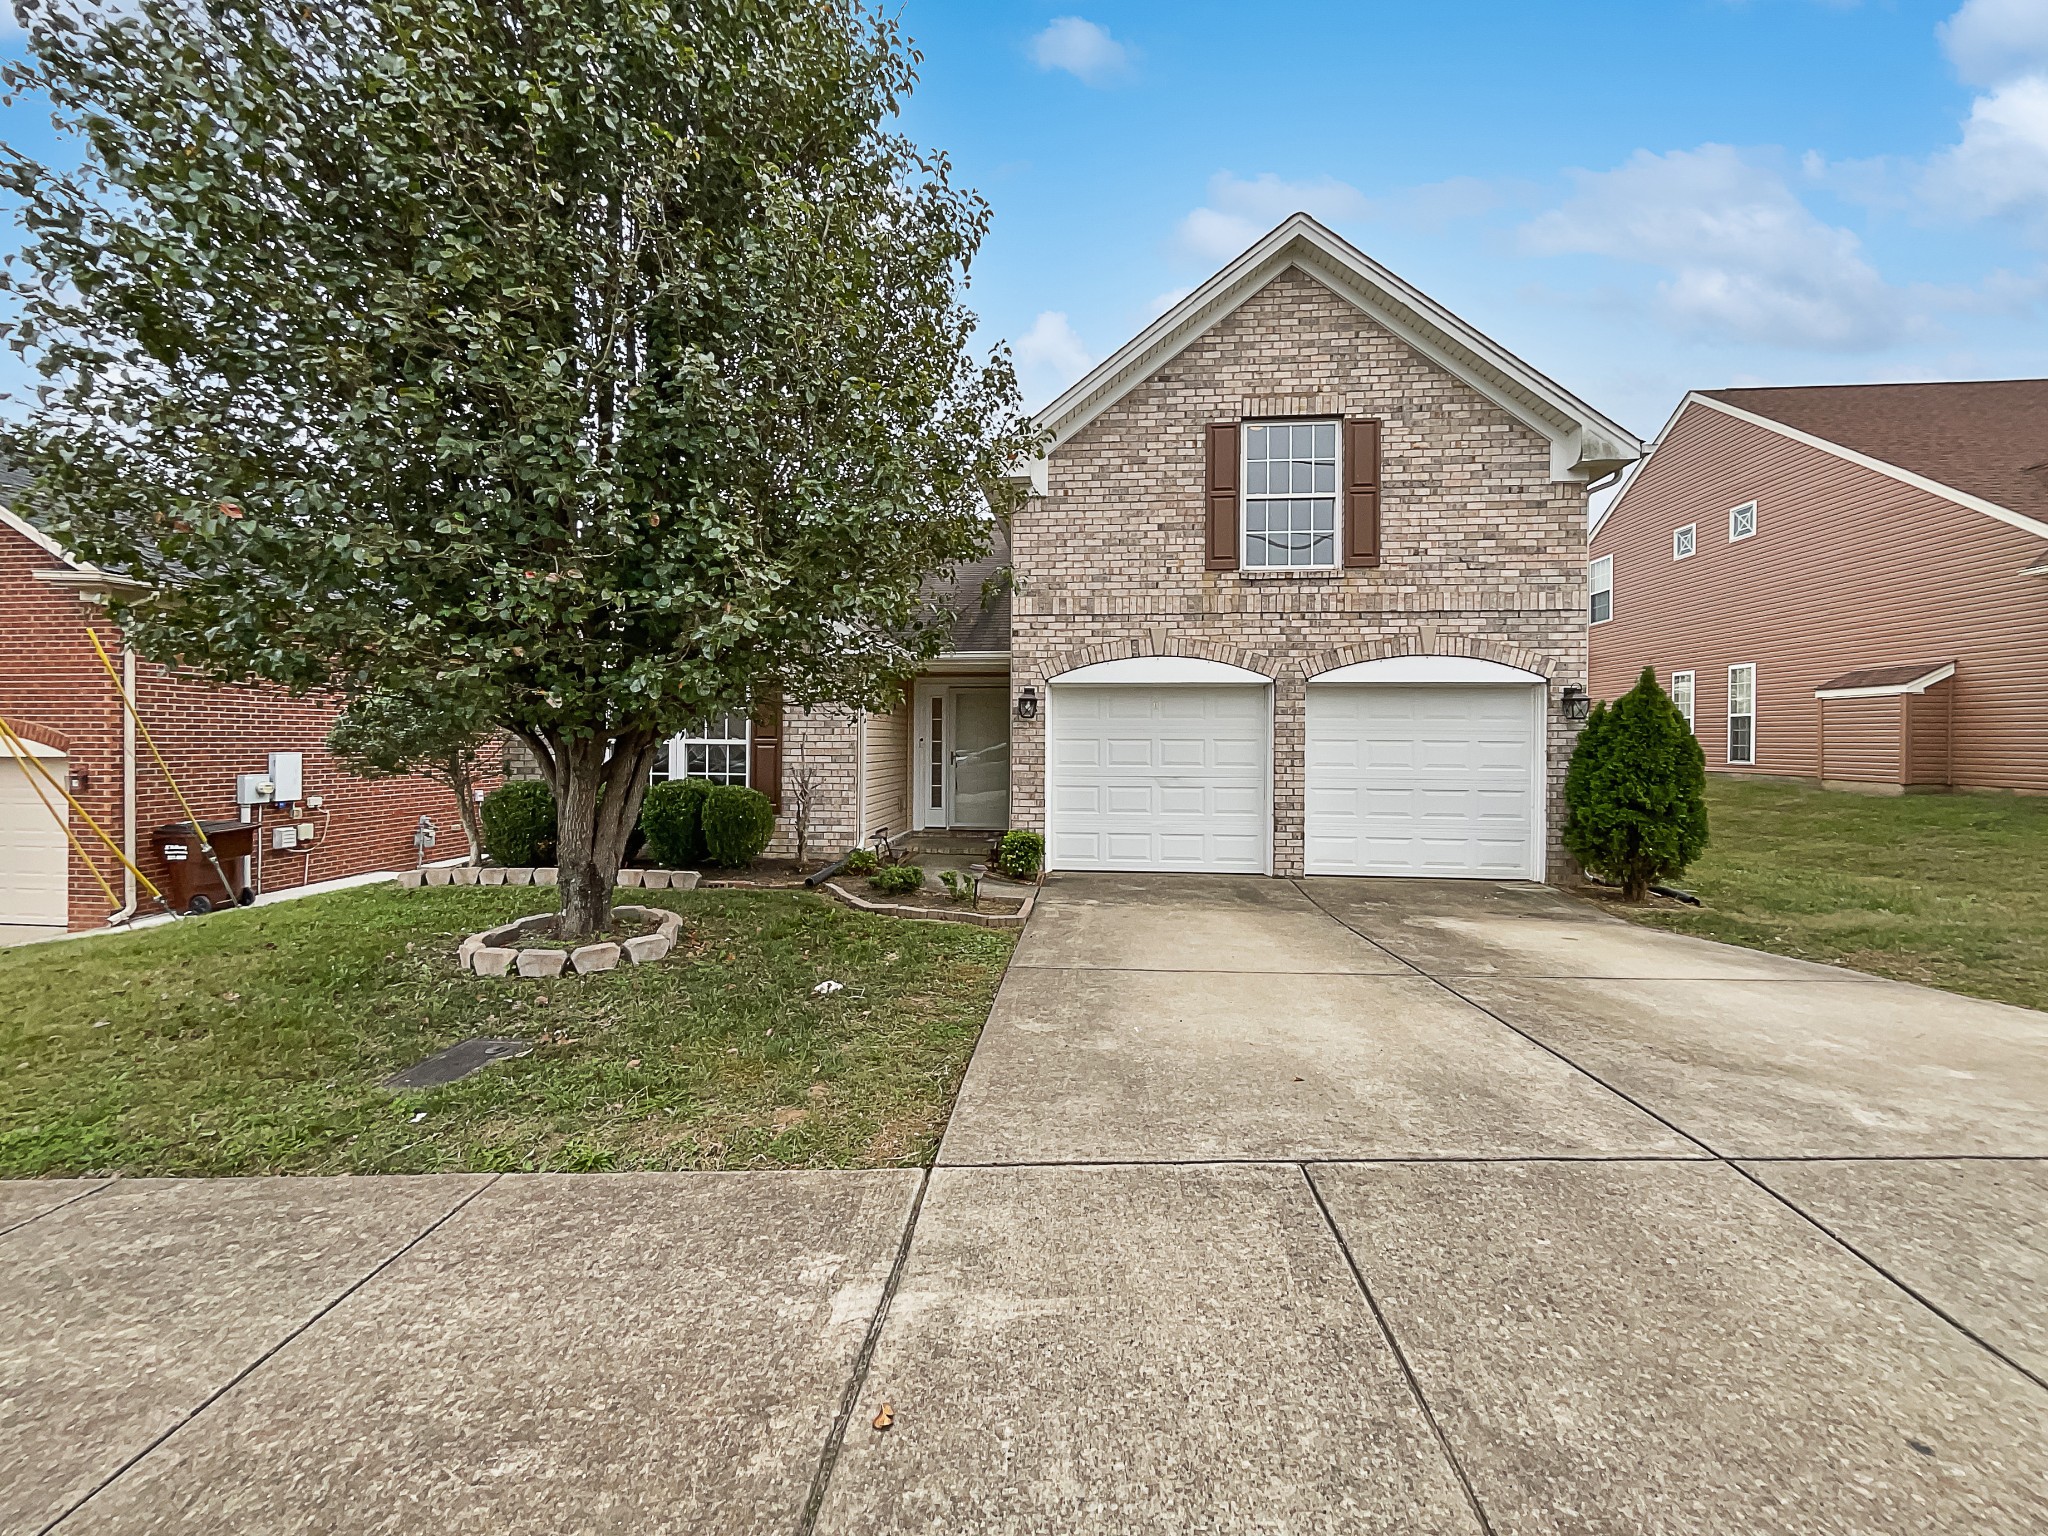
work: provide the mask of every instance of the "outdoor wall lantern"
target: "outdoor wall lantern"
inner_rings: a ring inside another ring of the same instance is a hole
[[[1588,719],[1590,711],[1590,699],[1585,687],[1574,684],[1565,687],[1562,694],[1562,706],[1565,719],[1575,723],[1582,723]]]
[[[1038,698],[1034,686],[1026,685],[1019,693],[1016,703],[1016,717],[1021,720],[1031,720],[1036,717],[1038,710]]]

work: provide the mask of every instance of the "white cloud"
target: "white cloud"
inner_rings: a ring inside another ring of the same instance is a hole
[[[1128,72],[1131,62],[1130,49],[1113,38],[1106,28],[1078,16],[1057,17],[1030,41],[1030,56],[1041,69],[1065,71],[1093,87],[1106,85]]]
[[[1658,305],[1677,328],[1723,339],[1839,350],[1873,349],[1898,339],[1912,326],[1903,295],[1888,286],[1865,257],[1856,234],[1822,222],[1797,198],[1775,168],[1724,145],[1709,144],[1692,151],[1638,152],[1613,172],[1576,172],[1577,191],[1570,199],[1522,227],[1523,247],[1539,254],[1592,254],[1663,268],[1666,274],[1658,289]]]
[[[1194,291],[1193,285],[1175,287],[1157,295],[1150,301],[1146,311],[1148,319],[1155,319],[1169,311]]]
[[[2048,215],[2048,73],[2014,78],[1975,100],[1958,144],[1930,159],[1921,179],[1921,194],[1934,208],[1976,217],[2011,213]]]
[[[1053,398],[1087,371],[1093,360],[1064,312],[1044,311],[1037,316],[1030,330],[1015,342],[1013,352],[1026,405],[1036,406]]]
[[[1223,170],[1210,179],[1207,203],[1184,217],[1176,232],[1177,244],[1184,253],[1211,262],[1222,262],[1239,254],[1262,234],[1293,212],[1304,211],[1328,224],[1365,218],[1370,206],[1358,189],[1327,176],[1305,181],[1287,181],[1270,172],[1247,180]]]
[[[2039,0],[1969,0],[1938,29],[1943,45],[1962,80],[1973,85],[1993,86],[2027,75],[2048,72],[2048,7]]]

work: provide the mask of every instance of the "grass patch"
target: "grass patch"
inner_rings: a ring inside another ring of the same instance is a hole
[[[476,979],[456,970],[453,951],[466,933],[556,905],[552,889],[369,887],[104,938],[0,951],[0,1146],[0,1176],[102,1173],[198,1175],[457,1171],[901,1166],[928,1162],[1014,940],[1003,932],[864,916],[804,892],[627,892],[634,901],[678,910],[687,920],[678,954],[658,965],[543,981]],[[535,1052],[444,1088],[398,1096],[378,1086],[387,1075],[438,1049],[478,1034],[535,1040]],[[810,989],[829,978],[846,989],[820,999]]]
[[[2038,1009],[2048,1008],[2048,798],[1981,794],[1880,797],[1709,776],[1709,850],[1680,883],[1702,896],[1707,908],[1630,912],[1642,923]]]

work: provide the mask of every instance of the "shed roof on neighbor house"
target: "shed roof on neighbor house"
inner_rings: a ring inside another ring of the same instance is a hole
[[[1956,665],[1953,660],[1911,662],[1859,668],[1841,674],[1821,684],[1815,691],[1817,698],[1832,695],[1871,695],[1919,692],[1952,675]]]
[[[1700,392],[1705,396],[1904,469],[2028,517],[2048,522],[2048,378],[1957,382],[1727,389]]]

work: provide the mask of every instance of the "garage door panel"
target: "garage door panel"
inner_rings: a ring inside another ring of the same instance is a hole
[[[1438,876],[1527,877],[1537,872],[1537,793],[1541,746],[1534,690],[1520,686],[1359,684],[1310,687],[1307,716],[1305,864],[1311,873]]]
[[[62,828],[36,793],[34,771],[9,758],[0,758],[0,924],[64,926],[68,920],[69,846]],[[44,759],[42,765],[59,784],[67,777],[68,759],[60,756]]]
[[[1267,691],[1263,686],[1176,687],[1054,686],[1052,772],[1048,795],[1054,818],[1052,846],[1056,867],[1078,869],[1264,871],[1268,866],[1266,850],[1270,762]],[[1102,744],[1094,753],[1079,749],[1083,740]]]

